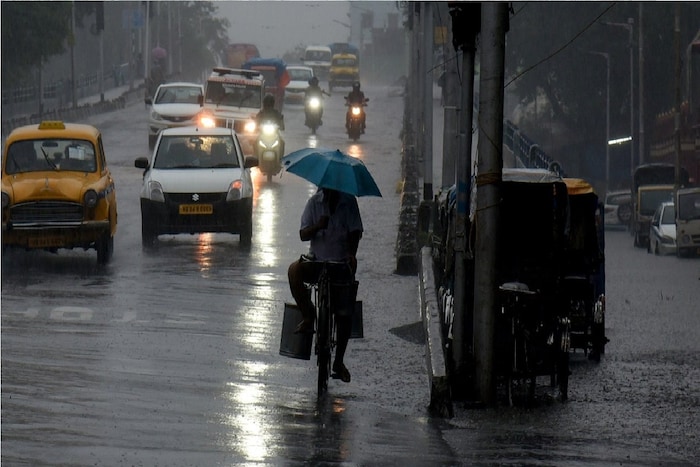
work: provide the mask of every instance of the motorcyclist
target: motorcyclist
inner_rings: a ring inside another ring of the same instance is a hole
[[[272,121],[277,125],[279,130],[284,130],[284,117],[282,113],[275,108],[275,97],[271,94],[266,94],[263,100],[263,107],[257,114],[255,120],[259,131],[264,121]],[[278,134],[280,145],[280,154],[284,154],[285,142],[280,133]]]
[[[359,82],[353,82],[352,89],[346,97],[346,102],[350,107],[354,104],[360,105],[361,109],[365,103],[365,94],[361,91]],[[365,131],[365,125],[366,115],[362,108],[361,112],[362,133],[366,132]],[[346,114],[346,128],[349,128],[350,123],[351,109],[349,108]]]
[[[331,94],[322,89],[319,85],[318,77],[314,76],[308,81],[309,85],[305,90],[304,101],[306,102],[312,97],[319,97],[319,99],[322,99],[324,94],[330,96]],[[323,107],[322,105],[319,109],[319,125],[322,125]],[[304,124],[308,126],[308,117]]]
[[[282,113],[275,108],[275,97],[271,94],[266,94],[263,100],[263,108],[256,114],[256,122],[259,128],[263,121],[272,121],[277,124],[280,130],[284,130],[284,117]]]

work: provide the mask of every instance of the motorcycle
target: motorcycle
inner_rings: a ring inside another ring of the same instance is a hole
[[[316,134],[316,130],[322,125],[323,105],[323,100],[321,95],[311,95],[305,101],[305,125],[311,129],[312,134]]]
[[[364,119],[364,107],[366,107],[369,100],[366,97],[362,103],[354,102],[353,103],[347,102],[347,97],[345,97],[347,107],[349,107],[346,117],[346,126],[348,137],[354,141],[358,140],[364,131],[363,125]]]
[[[281,170],[281,159],[284,153],[284,141],[281,136],[279,127],[277,123],[270,121],[263,121],[260,126],[260,130],[255,145],[255,155],[259,161],[259,168],[261,172],[267,176],[267,181],[270,182],[273,176],[278,174]]]

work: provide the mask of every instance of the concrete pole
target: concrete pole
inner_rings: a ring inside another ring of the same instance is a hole
[[[460,133],[459,142],[459,150],[456,164],[457,204],[455,224],[455,285],[454,296],[453,357],[458,378],[466,372],[467,356],[471,354],[473,330],[473,318],[471,314],[467,314],[467,287],[470,283],[467,279],[467,219],[468,213],[471,170],[472,124],[473,119],[475,50],[476,46],[474,32],[473,41],[462,48],[462,73],[463,81],[458,125]]]
[[[76,32],[76,24],[75,1],[73,1],[71,5],[72,5],[71,14],[71,37],[70,42],[71,72],[71,90],[72,108],[75,109],[77,108],[77,88],[75,72],[75,54]]]
[[[634,113],[634,37],[634,18],[628,18],[629,32],[629,55],[630,77],[630,157],[630,174],[632,177],[635,169],[635,153],[634,148],[635,146],[634,125],[635,118]]]
[[[677,191],[680,186],[680,164],[681,140],[680,136],[681,114],[681,56],[680,33],[680,3],[675,1],[674,41],[675,67],[674,73],[675,85],[675,104],[674,127],[674,141],[675,171],[674,184]]]
[[[421,73],[423,77],[423,127],[422,131],[423,137],[423,144],[422,149],[424,166],[423,185],[424,183],[423,196],[424,201],[432,201],[433,195],[433,159],[432,155],[433,137],[433,81],[432,77],[434,40],[433,35],[433,2],[422,2],[422,12],[423,40],[422,49],[423,51],[421,64],[422,68]]]
[[[639,165],[643,164],[645,161],[645,152],[644,107],[644,64],[643,41],[643,2],[638,2],[638,59],[639,65],[638,76],[639,90],[638,88],[639,138],[638,148],[639,156]]]
[[[442,86],[444,122],[443,129],[443,144],[441,188],[448,188],[456,182],[456,158],[459,150],[458,129],[458,114],[459,82],[457,54],[452,45],[451,27],[446,27],[450,32],[443,45],[443,58],[445,62],[443,66],[444,78]],[[446,2],[438,2],[439,18],[450,18],[449,10]]]
[[[481,63],[479,107],[480,125],[477,188],[476,238],[474,308],[474,345],[476,393],[479,400],[486,405],[492,405],[495,401],[494,348],[497,278],[497,240],[499,233],[499,217],[500,185],[503,163],[502,154],[503,136],[504,69],[506,25],[508,10],[508,3],[483,2],[482,6]]]

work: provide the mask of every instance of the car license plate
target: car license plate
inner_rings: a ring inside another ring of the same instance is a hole
[[[36,237],[28,239],[28,246],[31,248],[41,248],[60,247],[64,246],[64,242],[63,238],[59,237]]]
[[[184,215],[205,215],[213,213],[213,206],[210,204],[183,204],[179,206],[179,214]]]

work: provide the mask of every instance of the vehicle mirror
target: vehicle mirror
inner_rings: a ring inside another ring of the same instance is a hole
[[[144,169],[148,169],[149,165],[149,163],[148,158],[144,157],[139,157],[135,160],[134,164],[136,168]]]
[[[58,147],[58,143],[55,141],[46,141],[42,142],[42,147],[48,148],[52,148]]]
[[[148,105],[152,105],[152,98],[149,96],[144,99],[145,104]]]

